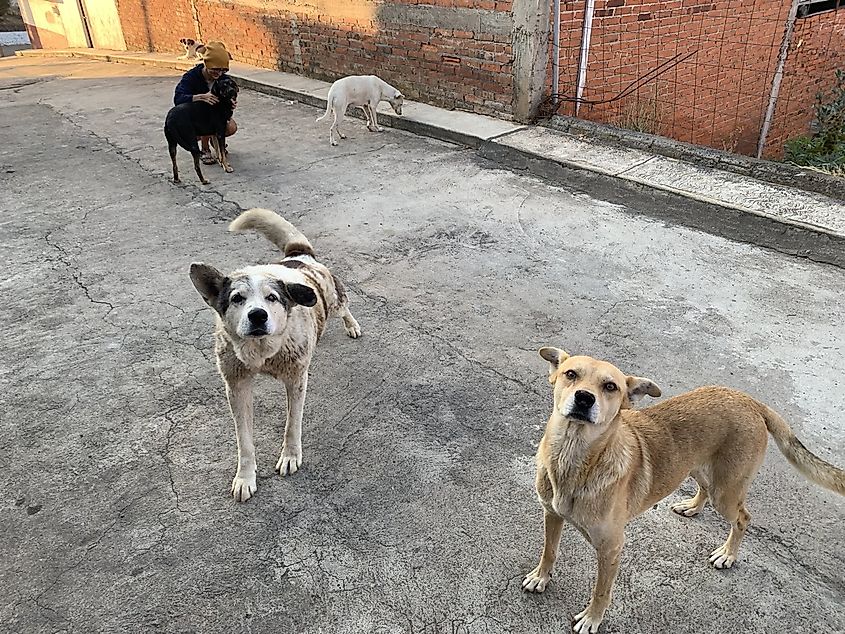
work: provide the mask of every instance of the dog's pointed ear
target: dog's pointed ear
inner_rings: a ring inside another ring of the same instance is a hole
[[[394,99],[400,99],[400,98],[404,99],[404,95],[399,91],[397,90],[394,96]]]
[[[549,382],[554,385],[554,375],[559,367],[570,355],[568,353],[561,349],[553,347],[544,347],[539,350],[539,355],[550,364],[549,373]]]
[[[198,262],[193,262],[190,267],[190,277],[196,289],[209,306],[217,310],[219,305],[219,296],[227,281],[226,276],[212,266]]]
[[[627,396],[629,401],[633,404],[638,402],[646,395],[657,398],[661,396],[661,390],[654,382],[646,378],[631,376],[626,377],[627,389]]]
[[[294,303],[308,307],[313,307],[317,301],[317,297],[315,291],[307,285],[295,283],[280,283],[281,288],[286,297]]]

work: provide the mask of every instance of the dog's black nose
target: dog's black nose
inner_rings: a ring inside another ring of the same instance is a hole
[[[591,393],[587,391],[583,390],[576,390],[574,397],[574,401],[576,405],[586,408],[592,407],[596,401],[595,396]]]
[[[267,312],[263,309],[258,308],[251,310],[248,314],[248,318],[251,324],[256,325],[262,325],[266,322],[267,318]]]

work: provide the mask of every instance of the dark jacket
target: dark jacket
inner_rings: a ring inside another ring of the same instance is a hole
[[[208,84],[202,72],[204,64],[200,63],[192,69],[186,72],[176,87],[174,97],[174,105],[191,102],[194,95],[208,93],[209,89]],[[227,76],[224,72],[221,77]]]

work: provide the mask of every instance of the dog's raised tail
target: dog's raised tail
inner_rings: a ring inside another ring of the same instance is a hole
[[[299,255],[305,255],[314,256],[313,248],[309,240],[297,229],[290,223],[276,213],[268,209],[252,208],[240,214],[229,226],[229,231],[236,232],[245,232],[251,230],[260,233],[284,252],[285,257],[291,257]]]
[[[772,436],[780,450],[789,462],[803,475],[810,480],[841,495],[845,495],[845,471],[836,467],[816,456],[807,449],[795,435],[784,419],[769,407],[762,404],[761,412],[768,430]]]

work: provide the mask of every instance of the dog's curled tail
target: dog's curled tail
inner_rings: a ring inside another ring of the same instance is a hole
[[[261,234],[278,247],[284,252],[285,257],[304,255],[314,256],[313,247],[307,238],[289,222],[271,210],[259,208],[252,208],[242,213],[229,224],[229,231],[236,232],[242,232],[253,230]]]
[[[780,450],[789,462],[803,475],[810,480],[841,495],[845,495],[845,471],[834,466],[813,454],[803,445],[783,418],[769,407],[762,404],[761,413],[765,421],[766,426]]]

